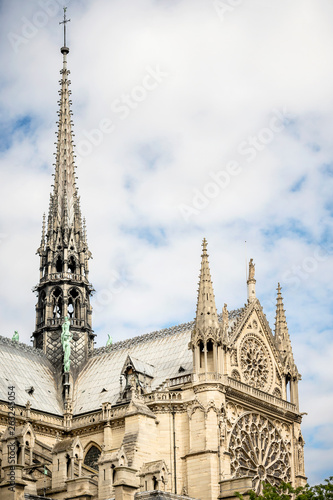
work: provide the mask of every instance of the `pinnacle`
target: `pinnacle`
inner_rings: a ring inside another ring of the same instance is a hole
[[[278,283],[277,292],[276,312],[275,321],[275,339],[279,350],[283,352],[292,356],[292,349],[291,344],[285,313],[280,283]]]
[[[203,249],[202,255],[201,268],[199,280],[198,297],[196,317],[196,328],[203,329],[210,327],[219,327],[216,307],[214,294],[210,272],[207,249],[207,241],[204,237],[202,245]]]

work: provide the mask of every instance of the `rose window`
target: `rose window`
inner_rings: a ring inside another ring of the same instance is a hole
[[[290,482],[291,476],[290,457],[285,445],[279,433],[273,424],[266,418],[257,414],[246,414],[237,421],[232,431],[230,438],[229,450],[231,461],[231,471],[232,477],[240,477],[249,476],[253,478],[253,488],[258,494],[261,490],[262,482],[268,482],[274,485],[278,485],[281,481]]]
[[[240,349],[240,359],[242,372],[246,383],[251,386],[263,390],[269,381],[270,367],[270,358],[267,350],[263,344],[255,337],[250,337],[245,340]]]

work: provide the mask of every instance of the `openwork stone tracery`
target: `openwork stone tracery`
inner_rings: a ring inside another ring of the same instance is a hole
[[[290,482],[291,478],[290,456],[280,434],[274,425],[265,417],[256,413],[248,413],[238,419],[232,431],[230,438],[229,450],[231,461],[231,471],[232,477],[238,477],[249,476],[253,478],[253,488],[259,493],[262,481],[267,481],[272,484],[279,484],[280,481]]]
[[[240,347],[240,363],[245,383],[253,387],[263,390],[268,388],[271,377],[270,357],[267,349],[263,343],[255,336],[247,336]]]

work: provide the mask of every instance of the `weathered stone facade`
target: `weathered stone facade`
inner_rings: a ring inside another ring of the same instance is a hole
[[[62,47],[63,62],[54,188],[51,198],[47,229],[44,221],[40,248],[40,279],[37,288],[36,323],[33,348],[0,336],[1,393],[0,398],[1,465],[0,499],[37,498],[39,494],[54,499],[132,500],[190,498],[208,500],[232,497],[236,490],[246,492],[250,488],[260,489],[261,481],[287,481],[296,486],[305,484],[303,442],[298,397],[299,376],[294,360],[279,284],[278,288],[275,330],[273,335],[256,294],[254,264],[250,260],[247,303],[240,310],[228,311],[225,303],[221,315],[217,313],[209,266],[206,239],[203,246],[197,308],[195,321],[97,349],[93,349],[92,313],[90,302],[92,287],[88,280],[88,262],[90,255],[75,182],[67,63],[68,47]],[[71,323],[71,365],[69,373],[63,373],[63,352],[61,342],[61,327],[67,314]],[[10,421],[8,397],[10,390],[15,393],[15,419]]]

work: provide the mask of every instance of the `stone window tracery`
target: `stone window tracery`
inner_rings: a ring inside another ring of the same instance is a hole
[[[290,456],[280,434],[274,425],[265,417],[255,413],[250,413],[244,415],[238,419],[234,426],[230,436],[229,449],[231,461],[231,471],[232,477],[240,477],[249,476],[253,478],[253,487],[256,492],[260,492],[262,482],[266,481],[274,485],[278,484],[282,481],[287,482],[291,482],[291,477]]]
[[[93,445],[89,449],[84,459],[84,464],[96,470],[99,470],[98,460],[101,454],[101,453],[100,449]]]
[[[72,318],[80,319],[80,296],[77,290],[76,289],[72,289],[69,293],[68,300],[68,315],[71,319]]]
[[[253,387],[263,390],[267,390],[271,379],[271,360],[267,349],[263,343],[255,336],[247,336],[244,340],[240,347],[240,363],[243,376],[245,383]]]

